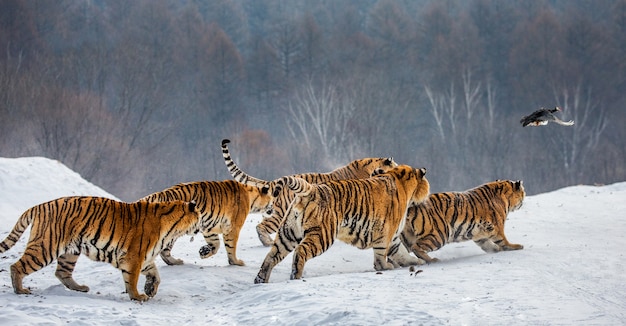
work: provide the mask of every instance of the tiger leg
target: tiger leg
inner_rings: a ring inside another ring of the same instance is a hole
[[[282,221],[281,216],[274,214],[270,216],[264,217],[262,221],[256,226],[257,233],[260,240],[264,246],[271,246],[275,240],[271,238],[271,234],[276,233],[279,228]]]
[[[494,243],[490,238],[482,238],[484,239],[474,240],[474,242],[484,251],[490,253],[498,252],[502,250],[499,246]]]
[[[504,234],[504,230],[502,229],[498,231],[496,235],[491,237],[491,240],[504,251],[519,250],[523,249],[523,245],[510,243]]]
[[[171,249],[172,249],[175,242],[175,240],[174,240],[167,245],[166,245],[164,249],[160,252],[160,255],[163,261],[168,265],[181,265],[184,263],[182,259],[178,259],[171,256]]]
[[[16,266],[16,264],[12,264],[10,269],[11,271],[12,284],[14,289],[15,294],[31,294],[31,291],[28,289],[23,287],[22,279],[28,274],[19,271],[23,269],[21,268]]]
[[[498,252],[502,250],[506,251],[513,250],[518,250],[523,249],[523,245],[510,243],[505,236],[503,230],[496,230],[491,223],[484,223],[484,225],[489,232],[490,230],[490,234],[488,237],[475,240],[475,243],[480,246],[483,251],[488,252]]]
[[[254,281],[255,284],[260,283],[268,283],[272,269],[286,257],[291,252],[292,252],[300,240],[293,237],[294,234],[292,230],[288,230],[284,231],[285,226],[282,226],[280,231],[277,236],[277,238],[266,256],[258,273]],[[284,232],[288,235],[283,235]]]
[[[392,242],[387,253],[388,260],[396,267],[404,267],[414,265],[421,265],[425,263],[422,259],[412,256],[410,254],[405,246],[401,241],[399,236],[395,236]]]
[[[200,258],[204,259],[212,256],[216,254],[220,246],[220,243],[219,234],[215,233],[204,233],[204,237],[207,244],[208,245],[202,246],[199,250],[199,252]]]
[[[120,267],[125,284],[125,288],[131,300],[143,301],[147,301],[149,298],[149,296],[143,293],[138,293],[137,286],[141,270],[141,264],[135,263],[128,264],[122,265]]]
[[[160,277],[156,266],[154,262],[145,267],[141,272],[146,278],[144,289],[145,293],[150,297],[154,297],[156,295],[160,281]]]
[[[474,242],[484,251],[490,253],[498,252],[503,249],[493,241],[492,238],[496,238],[497,234],[496,228],[492,222],[485,220],[480,220],[476,225],[476,233],[473,237]]]
[[[388,246],[382,243],[374,245],[373,249],[374,253],[374,267],[376,271],[385,270],[389,270],[394,268],[394,264],[387,261]]]
[[[26,248],[22,257],[10,267],[13,289],[16,294],[29,294],[32,292],[28,289],[23,287],[23,278],[28,275],[39,270],[53,262],[56,257],[53,257],[51,252],[43,252],[46,245],[43,240],[38,241],[33,241],[28,243]]]
[[[411,246],[411,248],[412,252],[418,257],[422,259],[428,263],[432,263],[440,260],[437,258],[433,258],[428,255],[426,251],[419,246],[417,242]]]
[[[292,267],[292,271],[290,277],[291,280],[297,279],[301,279],[306,261],[320,255],[328,249],[334,242],[334,238],[328,235],[324,235],[322,230],[317,228],[314,230],[305,231],[305,236],[296,248],[294,252]],[[323,240],[327,238],[327,242]]]
[[[89,287],[85,285],[80,285],[73,279],[72,274],[79,256],[78,254],[66,253],[58,257],[57,263],[57,267],[55,275],[61,282],[64,285],[68,288],[75,291],[85,292],[89,292]]]
[[[223,233],[223,239],[228,258],[229,265],[245,266],[244,261],[237,258],[236,253],[238,240],[242,226],[243,225],[233,225],[228,233]]]
[[[400,239],[403,245],[404,245],[409,251],[412,245],[416,241],[416,237],[412,234],[412,229],[408,230],[410,229],[406,228],[400,233]]]

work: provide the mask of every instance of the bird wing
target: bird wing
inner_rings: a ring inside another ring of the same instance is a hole
[[[520,121],[523,127],[527,126],[530,124],[545,120],[544,116],[547,110],[543,109],[539,109],[541,110],[537,110],[532,113],[528,115],[523,117]]]

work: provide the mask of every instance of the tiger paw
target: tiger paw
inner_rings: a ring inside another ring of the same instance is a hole
[[[135,296],[129,295],[131,300],[134,300],[142,302],[147,301],[150,297],[148,295],[140,293],[141,294],[139,294]]]
[[[229,257],[228,261],[230,266],[231,265],[244,266],[245,266],[245,264],[243,260],[237,259],[233,259]]]
[[[506,246],[502,246],[502,249],[506,251],[516,250],[520,250],[524,248],[524,246],[520,244],[510,244]]]
[[[76,287],[71,289],[73,290],[81,292],[89,292],[90,288],[88,286],[84,285],[79,285]]]
[[[206,246],[202,246],[199,250],[199,254],[202,259],[208,258],[209,257],[215,255],[216,251],[217,251],[215,247],[208,245],[204,245]]]
[[[20,289],[14,289],[14,292],[17,294],[31,294],[31,291],[27,288],[22,288]]]
[[[168,265],[181,265],[184,263],[182,259],[178,259],[173,257],[170,255],[165,255],[162,251],[161,256],[162,260]]]
[[[376,271],[387,270],[389,270],[394,269],[394,265],[391,263],[382,261],[380,262],[375,263],[374,267]]]
[[[154,297],[156,295],[156,291],[155,291],[154,287],[150,286],[146,283],[144,290],[145,291],[147,296],[152,297]]]
[[[145,293],[150,297],[154,297],[156,295],[159,283],[159,281],[154,278],[151,278],[147,277],[145,282],[144,289]]]

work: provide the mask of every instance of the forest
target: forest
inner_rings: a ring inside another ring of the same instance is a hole
[[[393,157],[397,163],[427,168],[432,192],[464,190],[495,179],[523,179],[528,195],[577,184],[603,184],[626,180],[626,79],[626,0],[132,0],[4,0],[0,2],[0,157],[44,156],[62,162],[88,180],[124,200],[132,201],[180,182],[230,179],[221,155],[221,139],[229,138],[232,157],[246,173],[269,180],[297,172],[326,172],[362,157]],[[520,118],[541,107],[551,108],[561,106],[560,118],[575,121],[575,126],[555,125],[521,128]]]

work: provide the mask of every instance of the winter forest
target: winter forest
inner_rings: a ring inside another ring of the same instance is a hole
[[[239,167],[258,178],[271,179],[298,172],[327,171],[363,157],[393,157],[398,163],[427,168],[432,192],[462,190],[496,179],[523,179],[528,195],[576,184],[609,183],[626,180],[626,0],[468,0],[464,1],[412,0],[135,0],[4,0],[0,2],[0,157],[42,156],[57,160],[121,199],[133,200],[180,182],[230,179],[219,149],[222,138],[231,138],[230,150]],[[519,118],[541,107],[562,107],[561,119],[575,121],[575,126],[520,127]]]

